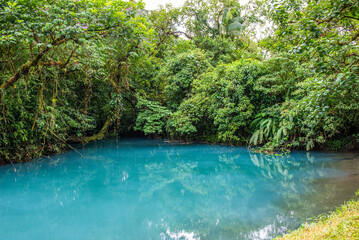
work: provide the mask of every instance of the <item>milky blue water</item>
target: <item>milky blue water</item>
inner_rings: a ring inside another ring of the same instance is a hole
[[[271,156],[252,153],[247,148],[215,145],[170,143],[160,140],[132,139],[99,141],[78,150],[37,160],[29,163],[0,166],[0,239],[10,240],[15,239],[77,239],[205,239],[270,239],[288,230],[296,228],[309,218],[330,210],[351,198],[359,187],[359,158],[354,154],[338,154],[319,152],[297,152],[284,156]]]

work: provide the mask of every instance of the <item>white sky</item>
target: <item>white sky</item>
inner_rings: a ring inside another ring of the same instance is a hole
[[[146,7],[144,7],[148,10],[153,10],[159,7],[159,5],[164,5],[168,3],[170,3],[175,7],[181,7],[185,0],[143,0],[144,3],[145,1]]]
[[[160,4],[161,5],[164,5],[168,3],[170,3],[175,7],[181,7],[185,1],[186,0],[143,0],[144,3],[145,1],[146,7],[144,7],[148,10],[153,10],[158,8]],[[243,4],[245,4],[249,1],[247,0],[238,0]]]

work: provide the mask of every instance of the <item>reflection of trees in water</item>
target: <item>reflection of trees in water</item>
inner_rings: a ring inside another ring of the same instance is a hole
[[[250,154],[250,161],[245,157],[246,151],[243,157],[239,154],[215,152],[213,154],[217,159],[211,158],[211,165],[207,166],[202,160],[193,157],[192,161],[183,161],[183,156],[174,149],[166,154],[166,160],[159,162],[148,162],[140,175],[140,182],[149,183],[140,190],[142,200],[152,202],[152,197],[156,198],[160,197],[166,209],[173,209],[174,214],[168,218],[173,218],[190,209],[190,219],[183,218],[183,223],[177,223],[178,230],[182,229],[187,222],[192,221],[191,226],[187,226],[187,231],[202,229],[201,233],[209,235],[214,227],[218,231],[230,232],[232,236],[237,235],[241,232],[247,232],[262,224],[260,217],[251,215],[265,214],[275,211],[276,206],[271,205],[272,195],[267,199],[263,199],[264,204],[257,204],[251,213],[243,211],[249,206],[253,205],[252,201],[256,199],[262,190],[274,192],[277,198],[282,199],[291,195],[298,197],[305,191],[308,185],[307,179],[320,174],[320,170],[308,166],[315,161],[308,153],[306,162],[296,160],[288,156],[274,156],[255,154]],[[302,185],[298,186],[298,178],[294,178],[292,171],[307,171],[302,175],[309,174],[306,178],[302,178]],[[181,202],[181,198],[183,194],[192,195],[192,203]],[[248,177],[248,171],[254,171],[255,177]],[[221,224],[215,225],[214,219],[220,219]],[[277,224],[280,220],[273,219]],[[163,173],[164,168],[168,171]]]
[[[173,149],[167,153],[161,162],[148,162],[140,172],[140,182],[145,184],[141,186],[141,200],[144,202],[152,203],[160,199],[159,206],[153,206],[170,210],[163,216],[161,210],[159,215],[153,217],[159,219],[165,217],[168,225],[175,229],[170,230],[181,230],[194,231],[202,235],[206,235],[211,234],[211,231],[221,228],[226,231],[230,231],[233,238],[233,231],[239,232],[243,231],[243,227],[239,228],[237,227],[247,224],[249,230],[252,226],[245,220],[246,213],[237,205],[246,204],[247,196],[253,192],[254,185],[251,181],[245,178],[241,171],[240,166],[236,165],[235,157],[230,157],[226,155],[209,154],[209,160],[202,159],[199,150],[193,151],[193,158],[189,161],[183,161],[183,154]]]
[[[277,206],[287,212],[291,212],[295,211],[295,216],[299,221],[303,221],[310,217],[313,217],[323,212],[331,210],[336,206],[351,198],[359,186],[358,182],[354,184],[354,178],[359,179],[354,173],[349,180],[345,172],[351,169],[356,169],[357,174],[359,171],[359,163],[353,159],[352,163],[347,162],[347,166],[343,168],[339,167],[344,161],[329,161],[322,156],[333,157],[337,157],[334,155],[330,155],[322,153],[310,153],[308,152],[304,154],[289,155],[279,156],[256,154],[250,153],[252,162],[260,169],[260,174],[266,178],[270,179],[274,179],[281,184],[275,185],[267,185],[274,191],[281,194],[281,198],[277,202]],[[315,155],[320,155],[316,160]]]
[[[313,178],[311,181],[311,186],[318,191],[314,193],[305,195],[302,199],[302,201],[297,201],[298,205],[302,205],[302,209],[306,210],[308,214],[303,217],[312,217],[322,213],[331,211],[335,209],[335,207],[340,205],[352,198],[359,187],[359,155],[343,154],[339,157],[339,161],[335,160],[322,164],[322,167],[327,169],[329,174],[324,174],[319,178]]]

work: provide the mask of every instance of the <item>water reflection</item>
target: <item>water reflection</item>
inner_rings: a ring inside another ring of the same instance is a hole
[[[343,155],[317,152],[310,153],[296,152],[289,155],[277,156],[252,153],[245,148],[205,145],[179,145],[152,140],[126,140],[117,142],[108,140],[95,143],[81,150],[81,157],[74,151],[29,163],[0,167],[0,220],[3,224],[0,233],[2,239],[137,239],[269,239],[290,229],[296,228],[300,223],[349,199],[359,187],[359,165],[356,154]]]

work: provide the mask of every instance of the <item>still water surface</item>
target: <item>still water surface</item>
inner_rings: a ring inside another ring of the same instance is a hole
[[[214,145],[169,143],[159,140],[133,139],[99,141],[79,150],[80,154],[73,151],[28,163],[4,166],[0,167],[0,239],[14,240],[21,239],[81,239],[119,239],[123,240],[150,239],[270,239],[291,229],[295,229],[309,218],[331,210],[336,206],[351,198],[359,187],[359,157],[354,154],[339,154],[320,152],[295,152],[286,156],[271,156],[251,153],[247,148]]]

